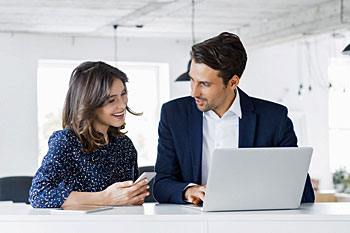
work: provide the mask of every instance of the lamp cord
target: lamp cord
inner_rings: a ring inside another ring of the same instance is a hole
[[[117,29],[118,25],[116,23],[114,26],[113,24],[114,32],[114,60],[116,64],[117,61]]]
[[[192,43],[194,46],[195,42],[195,37],[194,26],[195,10],[195,0],[192,0],[192,17],[191,22],[192,38]]]

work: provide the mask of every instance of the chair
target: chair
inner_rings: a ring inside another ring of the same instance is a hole
[[[144,201],[147,202],[158,202],[154,199],[153,194],[153,187],[154,179],[153,179],[147,184],[151,187],[148,190],[150,194],[150,195],[146,197]],[[142,166],[144,167],[139,167],[139,175],[140,175],[144,172],[154,172],[154,166]]]
[[[29,204],[28,197],[29,199],[29,190],[31,186],[33,177],[31,176],[11,176],[9,177],[4,177],[0,178],[0,201],[4,201],[23,202]]]

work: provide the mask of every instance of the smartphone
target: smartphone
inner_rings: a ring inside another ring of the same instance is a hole
[[[147,183],[149,183],[153,178],[156,174],[156,172],[145,172],[143,173],[142,174],[142,175],[138,177],[138,179],[134,182],[135,184],[142,180],[146,178],[148,181]]]

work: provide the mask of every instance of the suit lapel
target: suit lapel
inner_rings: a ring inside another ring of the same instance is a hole
[[[193,166],[193,172],[194,182],[198,184],[202,183],[201,182],[201,177],[202,149],[202,141],[203,133],[202,129],[203,123],[203,113],[197,109],[197,107],[194,101],[192,101],[192,104],[190,112],[189,121],[189,132],[190,142],[191,154]]]
[[[238,88],[239,93],[240,97],[240,101],[242,114],[242,118],[239,121],[239,148],[249,147],[253,147],[254,146],[254,142],[256,123],[256,113],[254,112],[255,108],[252,101],[249,96],[242,91]]]

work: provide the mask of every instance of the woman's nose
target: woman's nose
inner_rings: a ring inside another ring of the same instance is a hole
[[[127,104],[127,101],[123,100],[123,98],[119,98],[115,101],[118,102],[116,104],[116,108],[119,109],[125,109]]]

